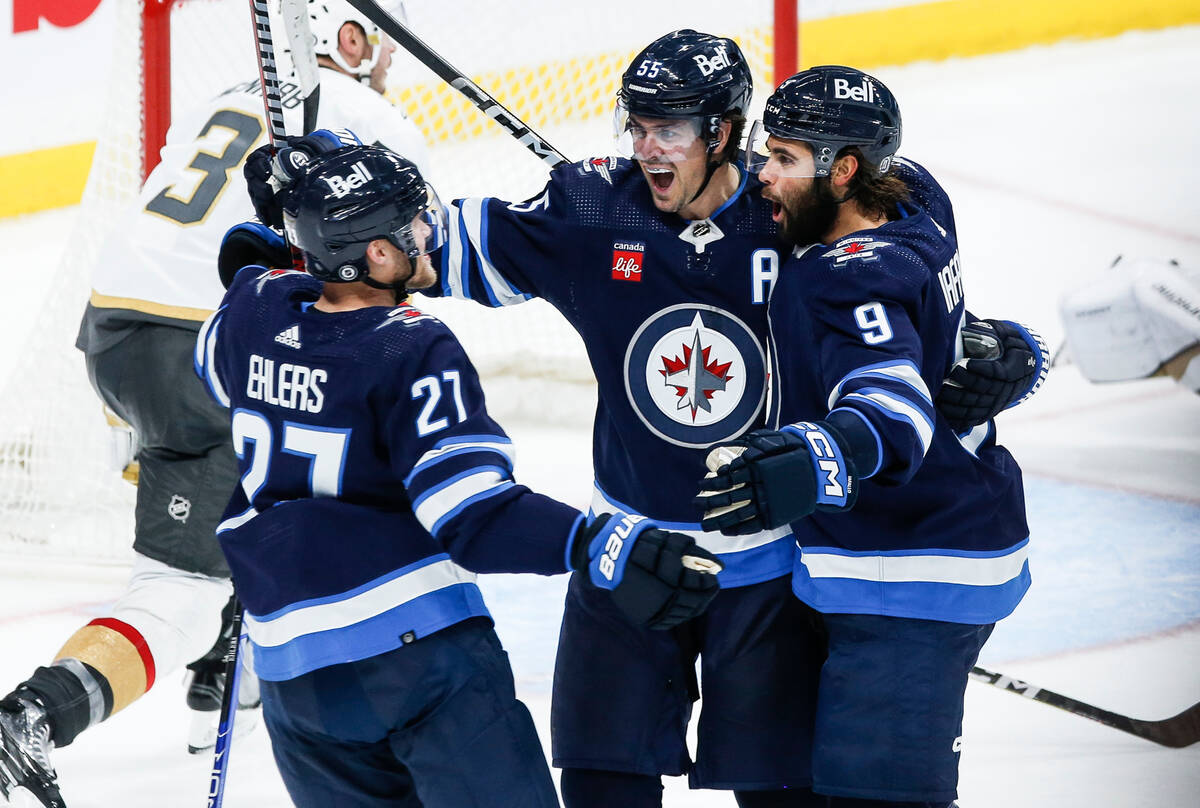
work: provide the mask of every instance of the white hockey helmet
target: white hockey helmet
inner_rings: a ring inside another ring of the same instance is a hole
[[[315,42],[314,53],[329,57],[340,67],[351,74],[363,77],[369,75],[379,59],[381,38],[379,29],[370,19],[343,0],[308,0],[310,30]],[[369,41],[373,46],[371,56],[355,67],[350,66],[338,49],[338,33],[346,22],[354,22],[363,28]],[[380,6],[404,22],[404,14],[402,2],[385,2]]]

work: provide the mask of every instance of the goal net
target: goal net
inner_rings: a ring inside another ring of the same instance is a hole
[[[51,284],[52,292],[0,393],[0,553],[108,561],[128,560],[132,541],[134,489],[112,462],[108,427],[98,398],[88,385],[82,355],[73,345],[89,290],[90,267],[103,240],[137,192],[145,170],[153,164],[171,115],[257,74],[248,3],[236,0],[119,0],[107,110],[69,252]],[[476,0],[409,0],[401,7],[412,31],[541,134],[571,160],[612,153],[611,112],[620,74],[642,47],[665,32],[690,27],[735,38],[754,69],[757,104],[768,95],[773,48],[772,0],[690,0],[685,4],[614,0],[602,6],[577,0],[526,0],[515,4]],[[538,300],[499,312],[463,302],[417,300],[417,304],[444,319],[459,337],[482,375],[490,409],[501,423],[514,417],[585,427],[595,406],[595,389],[582,341],[555,310]],[[547,179],[546,166],[407,53],[396,51],[386,96],[409,115],[425,135],[431,158],[430,179],[444,199],[480,194],[519,201],[535,194]],[[285,47],[282,24],[273,26],[278,51]],[[217,301],[196,301],[197,308],[214,307]]]

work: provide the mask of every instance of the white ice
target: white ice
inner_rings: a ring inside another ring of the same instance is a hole
[[[1055,346],[1062,336],[1054,308],[1061,289],[1121,254],[1172,257],[1200,264],[1200,166],[1193,152],[1200,139],[1200,107],[1194,102],[1200,67],[1200,28],[1193,27],[877,71],[902,101],[906,154],[933,169],[955,199],[969,305],[976,314],[1022,319],[1040,329]],[[980,663],[1113,711],[1151,720],[1171,715],[1200,700],[1200,399],[1163,379],[1094,387],[1069,365],[1055,368],[1039,397],[999,420],[1000,436],[1026,470],[1034,586],[1022,606],[999,626]],[[962,808],[1116,808],[1200,805],[1200,746],[1173,751],[982,684],[968,687],[960,792]],[[186,755],[183,693],[178,674],[163,681],[139,702],[54,755],[65,797],[71,808],[200,806],[206,797],[210,759]],[[5,562],[0,579],[0,691],[50,659],[64,639],[121,591],[124,571]],[[494,575],[483,584],[525,699],[547,744],[549,691],[565,579]],[[53,266],[76,212],[67,209],[0,223],[0,245],[12,295],[0,328],[0,344],[17,345],[27,304],[54,289],[33,267]],[[519,448],[518,477],[533,487],[583,507],[589,492],[589,429],[506,422]],[[234,746],[225,804],[233,808],[288,806],[261,726]],[[733,806],[727,793],[689,792],[684,781],[668,781],[665,806]]]

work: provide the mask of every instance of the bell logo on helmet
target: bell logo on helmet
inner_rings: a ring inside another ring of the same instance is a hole
[[[848,99],[863,102],[872,103],[877,101],[877,96],[873,83],[865,76],[860,85],[852,87],[848,79],[842,78],[833,78],[835,100],[844,100]]]
[[[706,77],[719,70],[726,69],[731,66],[731,62],[726,50],[726,46],[722,44],[715,47],[711,55],[701,54],[694,54],[693,59],[700,69],[702,75]]]
[[[329,187],[332,194],[337,198],[341,198],[347,195],[353,190],[362,186],[374,178],[361,160],[353,165],[349,174],[344,177],[336,175],[321,178]]]

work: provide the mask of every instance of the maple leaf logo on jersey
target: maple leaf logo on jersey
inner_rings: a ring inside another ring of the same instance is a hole
[[[663,376],[667,385],[674,388],[679,399],[678,409],[690,408],[693,422],[699,410],[711,412],[712,407],[710,402],[715,393],[724,391],[733,377],[727,373],[733,362],[720,363],[710,359],[711,346],[702,346],[699,328],[693,332],[692,345],[682,344],[683,358],[662,356],[663,368],[660,372]]]
[[[836,264],[841,265],[851,260],[858,259],[864,261],[878,260],[878,256],[875,251],[878,248],[891,246],[890,242],[878,241],[868,236],[861,236],[844,239],[838,243],[834,249],[823,254],[822,258],[832,258]]]

